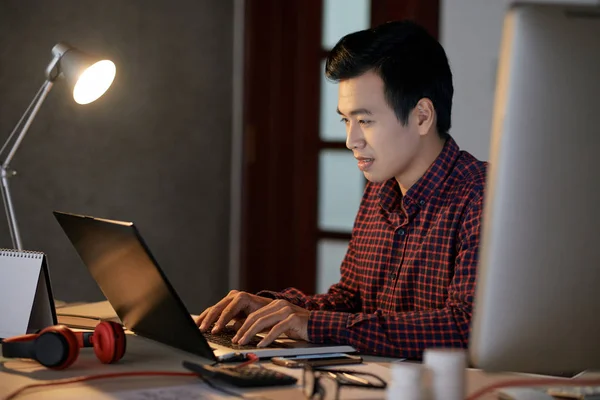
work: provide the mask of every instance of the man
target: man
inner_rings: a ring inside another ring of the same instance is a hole
[[[233,291],[199,316],[197,322],[203,332],[216,322],[213,331],[217,332],[231,320],[237,320],[238,330],[233,343],[245,344],[258,332],[270,329],[259,346],[269,345],[280,334],[317,343],[330,342],[353,345],[361,353],[419,359],[427,347],[467,347],[477,265],[486,165],[460,149],[449,135],[453,89],[452,76],[444,49],[424,29],[410,22],[401,21],[350,34],[341,39],[329,54],[326,65],[326,77],[339,82],[338,110],[347,132],[347,147],[352,151],[368,181],[356,219],[347,253],[341,266],[341,281],[330,288],[328,293],[309,296],[291,287],[279,293],[264,291],[255,294]]]

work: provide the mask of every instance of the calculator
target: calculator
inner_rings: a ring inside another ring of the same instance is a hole
[[[232,366],[222,367],[197,364],[189,361],[183,361],[183,366],[187,369],[207,379],[215,379],[239,387],[256,387],[294,385],[298,380],[294,377],[271,369],[265,368],[259,365],[249,365],[240,367]]]

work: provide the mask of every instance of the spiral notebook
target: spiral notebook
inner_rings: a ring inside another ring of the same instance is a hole
[[[54,302],[51,287],[46,254],[39,252],[11,249],[0,249],[0,339],[34,332],[57,323]]]

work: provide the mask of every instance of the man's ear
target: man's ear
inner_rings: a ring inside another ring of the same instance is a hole
[[[436,116],[435,109],[431,100],[427,98],[424,98],[419,100],[414,110],[418,130],[420,135],[423,136],[427,134],[431,129],[435,127],[435,122]]]

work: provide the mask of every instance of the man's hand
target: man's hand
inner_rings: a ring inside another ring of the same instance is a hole
[[[232,339],[232,342],[242,345],[247,344],[253,336],[267,328],[272,327],[268,334],[264,337],[258,345],[258,347],[266,347],[280,335],[284,333],[290,338],[308,341],[308,323],[310,311],[281,299],[279,300],[274,300],[267,305],[249,314],[243,324]]]
[[[208,308],[197,318],[196,323],[204,333],[214,322],[215,325],[211,333],[217,333],[233,319],[239,320],[252,313],[264,307],[274,300],[254,295],[244,292],[232,290],[229,294],[216,304]]]

